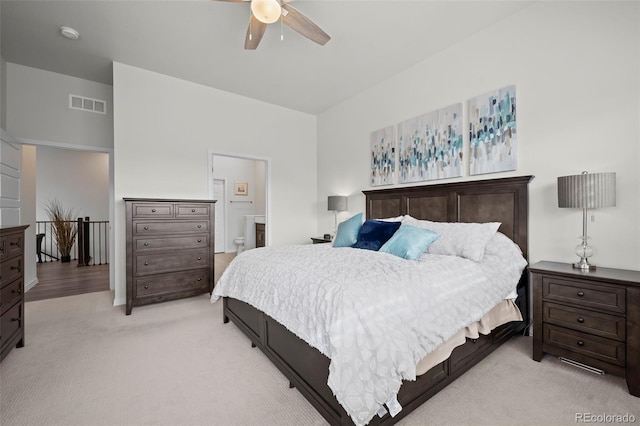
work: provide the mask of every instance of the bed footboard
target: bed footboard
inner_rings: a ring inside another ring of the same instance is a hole
[[[223,298],[224,322],[232,321],[248,336],[254,346],[260,348],[288,379],[331,425],[353,425],[352,421],[335,398],[327,383],[330,360],[317,350],[296,336],[275,320],[248,304],[233,298]],[[386,415],[382,418],[375,416],[369,425],[391,425],[404,417],[476,364],[512,336],[522,330],[523,322],[512,322],[496,328],[490,335],[482,335],[477,339],[468,339],[465,344],[455,349],[449,359],[437,365],[414,381],[404,381],[397,398],[404,409],[395,417]]]

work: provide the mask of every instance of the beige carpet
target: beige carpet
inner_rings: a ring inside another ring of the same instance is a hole
[[[0,366],[0,423],[4,426],[29,425],[322,425],[326,422],[295,389],[289,389],[287,380],[258,349],[251,348],[249,340],[232,324],[222,324],[221,303],[211,305],[206,296],[135,308],[131,316],[125,316],[123,307],[111,307],[112,297],[110,291],[26,303],[26,347],[12,351]],[[633,415],[640,423],[640,399],[629,396],[623,379],[611,376],[598,376],[564,364],[547,355],[540,364],[531,359],[531,338],[519,337],[509,341],[481,363],[402,421],[400,425],[574,425],[577,413]]]

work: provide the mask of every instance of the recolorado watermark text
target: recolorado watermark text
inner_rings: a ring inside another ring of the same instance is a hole
[[[636,423],[636,417],[632,414],[627,413],[625,414],[602,414],[588,413],[575,413],[575,419],[576,423],[591,423],[595,424],[602,423],[618,423],[622,424],[627,423]]]

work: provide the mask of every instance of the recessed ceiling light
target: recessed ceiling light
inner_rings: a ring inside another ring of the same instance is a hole
[[[79,32],[74,29],[70,27],[65,26],[61,26],[63,27],[60,27],[60,33],[65,37],[72,40],[77,40],[79,37]]]

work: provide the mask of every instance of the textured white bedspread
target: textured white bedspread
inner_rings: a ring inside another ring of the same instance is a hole
[[[243,252],[229,265],[216,285],[211,300],[226,296],[242,300],[263,311],[331,359],[328,384],[341,404],[357,425],[367,424],[385,403],[392,408],[403,379],[415,380],[417,362],[462,328],[479,319],[515,289],[521,273],[526,263],[522,257],[511,259],[487,255],[485,265],[455,256],[427,255],[412,262],[386,253],[350,248],[334,248],[328,244],[260,248]],[[490,276],[495,269],[502,270],[500,278]]]

